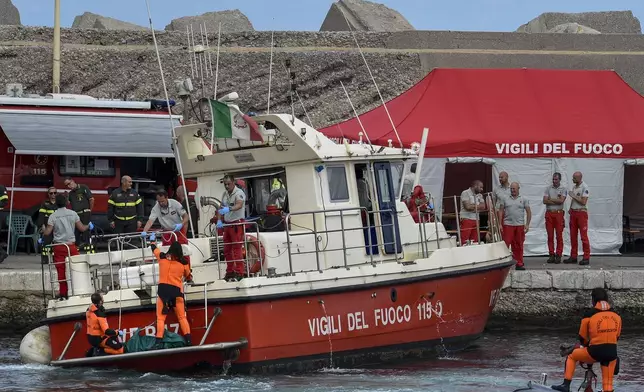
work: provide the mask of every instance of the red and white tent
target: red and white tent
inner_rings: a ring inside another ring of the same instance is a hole
[[[572,173],[579,170],[592,191],[589,206],[591,247],[594,254],[616,254],[622,243],[622,215],[630,215],[631,224],[644,224],[644,209],[628,201],[629,196],[636,197],[644,185],[628,184],[633,192],[624,193],[625,165],[637,165],[644,156],[644,99],[613,71],[540,70],[534,69],[435,69],[409,90],[386,104],[403,144],[408,147],[414,142],[420,142],[423,127],[430,128],[420,182],[437,200],[442,199],[445,165],[449,162],[483,161],[492,165],[495,179],[500,171],[508,171],[511,181],[519,181],[523,195],[530,198],[533,214],[532,228],[526,239],[526,255],[547,254],[544,221],[545,207],[541,201],[545,188],[550,184],[553,171],[562,172],[562,183],[570,189]],[[359,117],[373,144],[386,145],[390,139],[395,146],[399,144],[383,106],[379,106]],[[356,118],[320,130],[327,136],[357,140],[361,128]],[[623,213],[624,203],[634,206]],[[566,252],[570,248],[566,240]]]

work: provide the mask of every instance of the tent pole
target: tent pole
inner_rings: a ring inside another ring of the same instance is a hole
[[[414,183],[412,187],[412,193],[415,186],[419,185],[422,165],[424,158],[425,151],[427,139],[428,138],[429,128],[424,128],[423,131],[421,142],[416,170]]]
[[[13,207],[15,188],[15,176],[16,168],[17,154],[15,150],[14,151],[13,167],[12,174],[11,192],[10,201],[9,219],[8,228],[7,251],[10,255],[11,236],[12,230],[12,217]]]

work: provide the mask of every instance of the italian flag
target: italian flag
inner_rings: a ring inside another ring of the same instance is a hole
[[[258,124],[252,118],[245,114],[235,107],[219,101],[210,99],[209,101],[212,117],[212,131],[217,138],[229,138],[256,141],[263,141],[263,138],[259,131]]]

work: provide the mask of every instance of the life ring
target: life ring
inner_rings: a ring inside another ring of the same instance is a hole
[[[243,251],[244,255],[245,263],[248,264],[249,258],[254,260],[254,264],[249,267],[249,273],[254,274],[262,271],[264,266],[265,260],[265,250],[262,244],[258,241],[257,237],[252,235],[246,234],[245,238],[246,246]],[[248,255],[245,253],[248,252]]]

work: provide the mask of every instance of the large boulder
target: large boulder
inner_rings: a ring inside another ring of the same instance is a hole
[[[0,0],[0,25],[21,25],[20,14],[17,8],[13,4],[11,0]]]
[[[558,33],[581,34],[602,34],[596,30],[586,26],[581,25],[577,23],[565,23],[556,26],[548,31],[548,33]]]
[[[599,32],[607,34],[611,33],[622,34],[641,34],[641,25],[639,20],[633,15],[632,11],[608,11],[606,12],[566,13],[543,13],[536,18],[518,28],[517,32],[538,33],[545,33],[559,25],[570,23],[574,23],[591,28]]]
[[[351,26],[351,30],[386,32],[415,30],[413,26],[397,11],[390,8],[384,5],[368,1],[360,0],[341,0],[332,4],[322,25],[319,31],[348,31],[347,20]]]
[[[230,10],[205,13],[197,16],[187,16],[172,20],[170,24],[165,27],[165,31],[176,31],[185,32],[187,27],[192,25],[194,30],[199,31],[199,26],[205,23],[208,33],[217,32],[219,27],[219,23],[221,23],[221,29],[222,33],[230,33],[250,31],[255,31],[249,19],[239,9]]]
[[[147,28],[142,26],[122,21],[112,18],[103,16],[89,12],[86,12],[81,15],[76,16],[72,24],[72,28],[87,29],[114,30],[147,30]]]

